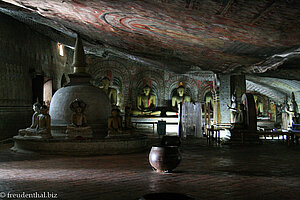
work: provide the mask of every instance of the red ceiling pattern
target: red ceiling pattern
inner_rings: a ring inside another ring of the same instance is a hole
[[[61,1],[53,0],[5,0],[6,2],[13,3],[26,8],[33,12],[62,24],[68,28],[80,33],[87,38],[97,41],[131,54],[160,61],[166,65],[196,65],[206,70],[223,71],[231,71],[240,66],[250,66],[276,53],[280,53],[300,44],[300,1],[275,1],[269,0],[253,1],[241,0],[237,1],[229,0],[153,0],[65,0]]]

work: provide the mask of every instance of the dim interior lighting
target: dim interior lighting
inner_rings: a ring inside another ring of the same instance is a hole
[[[60,56],[64,56],[64,48],[63,44],[58,43],[58,47],[59,53]]]

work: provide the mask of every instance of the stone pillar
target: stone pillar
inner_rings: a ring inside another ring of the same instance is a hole
[[[215,92],[215,94],[213,96],[213,108],[214,108],[213,112],[214,120],[214,124],[218,124],[221,123],[221,113],[220,104],[220,100],[219,87]]]
[[[221,123],[230,123],[230,111],[227,106],[227,105],[231,106],[231,96],[236,90],[237,103],[240,104],[242,95],[246,92],[246,82],[245,75],[219,75],[219,79],[220,85],[219,89],[220,99],[220,103]]]
[[[220,118],[221,123],[230,123],[230,111],[227,106],[227,105],[231,105],[231,100],[230,95],[231,97],[230,90],[230,75],[219,75],[220,87],[219,85],[220,103],[220,110],[221,120]]]
[[[240,101],[241,103],[241,99],[242,95],[246,92],[246,82],[245,75],[231,75],[230,78],[230,91],[231,93],[229,94],[233,94],[235,90],[236,92],[236,94],[238,105]]]
[[[300,110],[300,92],[299,91],[295,91],[294,93],[295,95],[295,99],[297,103],[298,106],[298,110]],[[300,113],[300,112],[299,111],[299,113]]]

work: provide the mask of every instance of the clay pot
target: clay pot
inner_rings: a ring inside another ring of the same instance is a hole
[[[163,136],[162,140],[161,141],[161,145],[164,146],[178,146],[178,148],[181,144],[181,141],[179,137],[177,136]]]
[[[178,146],[153,146],[150,152],[149,157],[149,161],[152,167],[158,172],[169,172],[176,168],[179,164],[181,160],[181,155],[179,151]]]

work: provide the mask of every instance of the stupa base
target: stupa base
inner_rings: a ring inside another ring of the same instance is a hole
[[[97,139],[81,139],[81,140],[62,137],[55,137],[47,139],[40,138],[36,137],[29,137],[17,136],[13,137],[14,145],[10,150],[21,153],[28,152],[44,154],[77,155],[105,155],[122,154],[138,152],[142,152],[150,149],[154,141],[146,136],[144,135],[133,135],[135,136],[121,137],[117,137]]]

